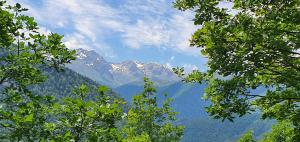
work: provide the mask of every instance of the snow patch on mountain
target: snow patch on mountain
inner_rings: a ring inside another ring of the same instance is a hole
[[[124,71],[124,69],[122,69],[122,67],[117,64],[111,64],[112,70],[110,71]]]
[[[144,69],[144,64],[141,63],[137,61],[135,61],[135,62],[137,66],[137,68],[142,69]]]
[[[143,78],[146,76],[150,78],[154,82],[158,85],[163,86],[171,84],[176,82],[180,80],[173,72],[172,70],[164,65],[159,64],[154,62],[146,63],[142,63],[138,61],[126,61],[119,63],[114,63],[108,62],[101,56],[93,50],[87,51],[89,50],[79,49],[77,51],[77,59],[71,63],[73,64],[66,66],[73,70],[98,82],[111,87],[115,87],[127,84],[143,84]]]
[[[89,64],[86,65],[88,66],[93,66],[95,64],[91,63]]]
[[[76,57],[79,59],[83,59],[87,57],[87,55],[82,52],[79,52]]]

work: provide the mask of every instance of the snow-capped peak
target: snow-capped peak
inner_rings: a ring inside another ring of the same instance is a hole
[[[120,70],[121,69],[118,65],[112,64],[111,65],[112,69],[115,70]]]
[[[137,61],[134,61],[134,63],[135,63],[137,68],[142,69],[144,68],[144,64]]]
[[[87,55],[82,52],[78,52],[77,56],[75,56],[79,59],[83,59],[87,57]]]
[[[131,83],[135,83],[142,84],[145,75],[151,79],[155,82],[162,85],[173,83],[180,80],[172,71],[171,69],[161,64],[154,62],[144,63],[137,61],[125,61],[120,63],[116,63],[108,62],[100,55],[94,51],[88,51],[80,48],[77,52],[77,60],[74,61],[70,67],[71,68],[78,72],[80,72],[85,75],[100,82],[110,82],[109,84],[112,86],[118,86],[127,84]],[[82,72],[81,68],[86,69],[87,72]],[[97,76],[97,78],[94,77]]]
[[[91,63],[89,64],[86,65],[88,66],[93,66],[95,64]]]

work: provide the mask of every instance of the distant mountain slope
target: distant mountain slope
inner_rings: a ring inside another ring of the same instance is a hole
[[[100,84],[71,70],[67,68],[65,68],[63,72],[57,72],[56,70],[52,69],[48,69],[44,70],[44,74],[48,77],[47,81],[37,85],[31,86],[30,87],[31,90],[39,94],[44,95],[53,95],[58,97],[58,98],[71,94],[74,88],[84,84],[90,87],[91,88],[96,88],[101,85]],[[114,96],[118,96],[116,94],[111,91],[107,93]],[[94,93],[96,92],[92,92],[90,93]]]
[[[172,103],[173,107],[176,111],[180,113],[179,117],[182,118],[194,117],[199,116],[207,116],[207,115],[204,110],[204,107],[208,105],[208,102],[201,99],[202,96],[204,92],[205,86],[205,84],[201,85],[197,84],[187,84],[180,82],[179,82],[166,86],[157,88],[158,94],[158,100],[160,101],[164,100],[164,96],[163,94],[167,93],[169,98],[170,97],[174,99]],[[130,103],[133,96],[139,93],[143,90],[143,86],[131,84],[128,84],[112,89]]]
[[[260,120],[259,114],[245,116],[241,118],[237,118],[235,123],[226,121],[224,122],[210,118],[205,111],[205,107],[209,105],[209,102],[201,99],[202,95],[203,96],[206,84],[189,84],[178,82],[168,86],[162,87],[157,89],[159,95],[158,99],[161,103],[164,97],[163,94],[167,93],[169,97],[173,98],[172,106],[178,114],[179,123],[185,125],[185,133],[183,137],[182,142],[225,142],[234,141],[238,138],[245,132],[250,129],[253,129],[256,137],[260,137],[266,131],[270,130],[271,126],[274,122],[272,121],[264,121]],[[143,86],[128,84],[116,88],[113,90],[125,99],[130,102],[133,95],[139,93],[143,90]],[[263,91],[263,89],[259,90],[256,90],[257,94]]]
[[[166,66],[155,63],[142,63],[135,61],[125,61],[121,63],[112,63],[107,61],[101,56],[94,51],[90,51],[82,49],[77,49],[77,60],[73,61],[72,64],[66,66],[71,69],[100,83],[112,87],[116,87],[128,84],[143,84],[143,78],[145,75],[155,82],[160,86],[165,86],[173,83],[179,81],[179,78],[168,68]]]
[[[269,131],[271,127],[275,122],[270,120],[261,120],[259,114],[252,114],[237,119],[233,122],[225,121],[226,122],[221,122],[221,120],[216,120],[209,117],[198,117],[180,120],[182,121],[178,123],[185,125],[185,131],[184,135],[182,139],[182,142],[234,142],[239,138],[246,132],[249,130],[253,130],[254,132],[254,136],[257,138],[261,138],[264,134],[265,132]]]

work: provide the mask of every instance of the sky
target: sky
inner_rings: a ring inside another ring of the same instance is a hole
[[[200,55],[200,49],[189,46],[189,40],[192,34],[198,27],[194,26],[192,19],[194,15],[191,11],[182,12],[172,7],[173,0],[14,0],[14,2],[18,2],[30,10],[26,13],[36,18],[41,30],[46,33],[53,32],[64,35],[64,42],[68,48],[82,48],[96,51],[107,60],[113,62],[121,62],[127,60],[134,60],[142,62],[156,62],[171,67],[179,66],[184,67],[188,70],[197,69],[206,70],[207,59]]]

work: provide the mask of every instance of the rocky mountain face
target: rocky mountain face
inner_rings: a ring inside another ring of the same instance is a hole
[[[148,77],[159,86],[166,86],[174,83],[180,80],[172,71],[172,70],[165,66],[157,63],[143,63],[136,61],[126,61],[119,63],[114,63],[106,61],[105,59],[94,51],[91,50],[77,49],[77,60],[73,61],[71,65],[67,65],[67,67],[73,70],[102,84],[104,84],[110,87],[116,87],[121,86],[127,84],[143,84],[143,79],[146,75]]]

